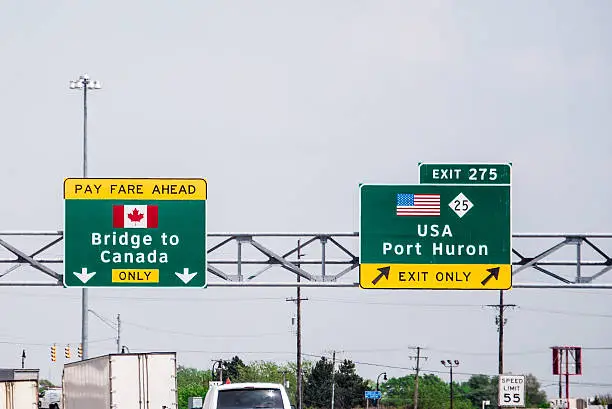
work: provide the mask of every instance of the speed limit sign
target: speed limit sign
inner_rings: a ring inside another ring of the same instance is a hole
[[[498,407],[525,407],[525,375],[499,375],[499,392]]]

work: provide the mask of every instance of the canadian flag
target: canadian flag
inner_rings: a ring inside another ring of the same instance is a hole
[[[154,205],[113,205],[113,228],[158,228],[158,206]]]

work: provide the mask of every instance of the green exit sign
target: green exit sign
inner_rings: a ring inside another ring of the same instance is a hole
[[[360,255],[360,287],[367,289],[426,289],[505,290],[511,288],[511,198],[510,185],[436,185],[430,184],[406,185],[362,184],[360,188],[360,227],[359,231]]]
[[[64,286],[69,287],[206,287],[206,206],[207,184],[206,179],[89,179],[67,178],[64,183],[65,215],[64,238]]]
[[[426,184],[480,184],[507,185],[511,185],[511,164],[433,164],[419,163],[419,183]]]

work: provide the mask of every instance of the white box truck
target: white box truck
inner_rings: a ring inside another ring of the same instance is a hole
[[[70,363],[64,365],[62,381],[62,409],[177,409],[176,360],[176,353],[159,352],[145,353],[112,354]]]
[[[12,380],[10,381],[0,381],[0,409],[37,409],[38,405],[38,380]]]

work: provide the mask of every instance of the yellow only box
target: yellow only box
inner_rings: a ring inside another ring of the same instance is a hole
[[[368,289],[434,289],[503,290],[511,289],[512,283],[512,276],[511,265],[497,264],[369,264],[360,264],[359,280],[361,288]]]
[[[78,178],[66,178],[64,182],[64,199],[104,199],[127,200],[207,200],[207,181],[203,179],[146,178],[142,179]]]
[[[159,283],[159,269],[141,269],[137,270],[131,269],[112,269],[112,283]]]

